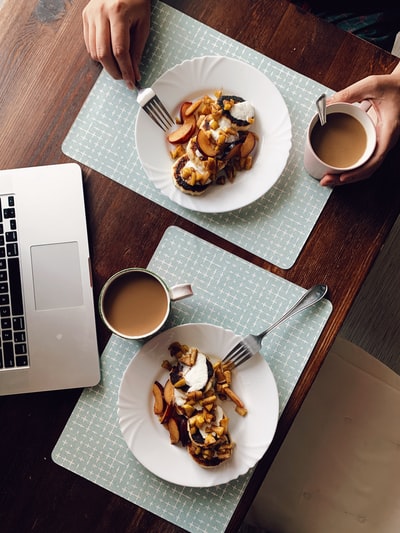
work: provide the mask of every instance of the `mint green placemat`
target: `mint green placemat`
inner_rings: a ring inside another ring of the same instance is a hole
[[[150,85],[165,71],[186,59],[207,55],[223,55],[244,61],[259,69],[277,86],[287,104],[292,124],[292,147],[285,170],[273,188],[259,200],[244,208],[223,214],[208,214],[193,212],[175,204],[154,187],[146,176],[138,158],[135,142],[135,125],[138,108],[135,93],[128,90],[123,82],[114,81],[104,71],[100,75],[67,136],[63,144],[65,154],[189,220],[284,269],[290,268],[298,256],[331,193],[330,189],[320,187],[317,181],[307,175],[303,167],[303,147],[307,123],[315,112],[315,100],[323,92],[329,92],[326,88],[160,2],[155,2],[153,10],[152,29],[143,60],[142,86]]]
[[[142,345],[136,341],[127,341],[113,335],[101,357],[102,379],[98,386],[84,390],[52,454],[52,458],[56,463],[81,476],[193,533],[221,533],[226,527],[250,478],[252,471],[227,484],[205,489],[181,487],[161,480],[142,467],[128,449],[120,431],[117,414],[117,398],[123,372]],[[239,334],[259,331],[280,317],[306,290],[251,264],[172,225],[165,233],[148,267],[160,274],[169,285],[189,281],[193,284],[194,297],[173,303],[173,310],[166,329],[182,323],[204,322],[220,325]],[[332,310],[331,303],[325,299],[313,307],[297,315],[271,332],[261,352],[269,364],[277,382],[281,414]]]

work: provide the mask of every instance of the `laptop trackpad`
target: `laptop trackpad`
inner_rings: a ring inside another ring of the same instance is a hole
[[[37,310],[44,310],[58,308],[75,307],[83,305],[83,297],[79,257],[78,242],[68,242],[45,245],[31,246],[31,253],[35,301],[35,306]]]

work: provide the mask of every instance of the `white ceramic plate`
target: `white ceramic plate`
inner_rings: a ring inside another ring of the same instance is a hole
[[[168,372],[161,367],[162,361],[169,358],[168,346],[175,341],[197,347],[206,354],[222,356],[240,340],[233,332],[220,327],[207,324],[185,324],[163,332],[145,344],[128,366],[123,376],[118,396],[118,414],[121,431],[129,448],[139,462],[155,475],[167,481],[180,485],[194,487],[208,487],[226,483],[245,473],[258,462],[267,449],[274,435],[278,418],[279,405],[277,387],[270,368],[259,353],[234,372],[232,388],[244,402],[248,410],[247,416],[241,417],[234,410],[234,403],[227,401],[223,403],[223,408],[230,419],[230,431],[235,447],[232,458],[214,469],[204,469],[192,459],[186,449],[179,445],[170,444],[169,435],[153,412],[152,383],[158,379],[163,385],[168,377]]]
[[[223,93],[239,96],[251,102],[255,109],[256,120],[252,129],[260,138],[254,154],[254,163],[251,170],[239,172],[233,183],[227,183],[223,186],[210,186],[203,195],[197,197],[186,194],[176,188],[172,179],[172,161],[169,152],[172,146],[167,142],[165,133],[152,121],[141,108],[138,112],[135,135],[138,154],[147,175],[151,181],[160,191],[177,204],[191,210],[210,213],[219,213],[234,210],[245,206],[260,198],[273,186],[280,176],[286,164],[291,146],[291,123],[287,107],[280,93],[274,84],[261,72],[247,63],[235,59],[218,56],[207,56],[185,61],[164,73],[152,86],[173,117],[177,116],[181,102],[188,100],[192,100],[207,94],[213,96],[216,90],[222,89]]]

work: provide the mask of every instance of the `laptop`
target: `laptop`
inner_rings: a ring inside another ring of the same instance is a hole
[[[93,386],[99,382],[100,375],[89,251],[81,169],[77,163],[60,164],[0,171],[0,395],[5,395]]]

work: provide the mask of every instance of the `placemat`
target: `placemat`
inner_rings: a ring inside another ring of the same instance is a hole
[[[321,187],[317,181],[307,175],[303,167],[303,148],[307,123],[316,111],[315,100],[323,92],[329,93],[327,88],[297,73],[158,1],[154,3],[151,32],[143,59],[142,86],[149,86],[165,71],[186,59],[207,55],[223,55],[244,61],[259,69],[277,86],[287,104],[292,124],[292,147],[285,170],[273,188],[259,200],[244,208],[223,214],[207,214],[190,211],[176,204],[157,190],[147,177],[138,158],[135,142],[135,124],[138,108],[135,92],[129,91],[123,82],[114,81],[106,72],[102,72],[76,119],[63,144],[63,153],[92,168],[162,206],[284,269],[290,268],[298,256],[331,193],[330,189]]]
[[[84,390],[51,456],[56,463],[81,476],[193,533],[208,533],[224,531],[250,478],[252,471],[227,484],[205,489],[189,488],[167,483],[147,471],[130,452],[120,432],[117,414],[117,398],[123,372],[142,345],[139,341],[128,341],[113,335],[101,356],[102,380],[98,386]],[[149,264],[149,268],[157,272],[171,285],[188,281],[192,283],[194,296],[174,303],[166,329],[180,324],[205,322],[220,325],[239,334],[260,331],[279,317],[304,293],[304,289],[200,239],[172,225],[165,233]],[[331,303],[326,299],[297,315],[271,332],[261,352],[269,364],[277,382],[279,392],[280,414],[284,408],[320,334],[332,310]]]

